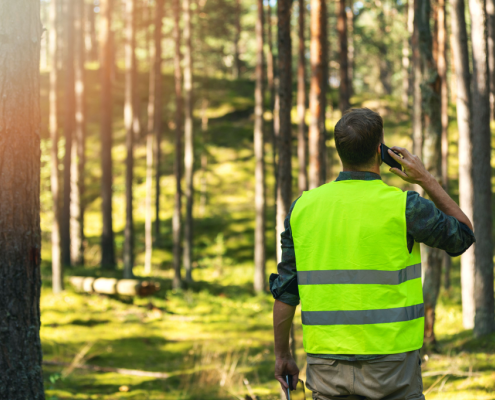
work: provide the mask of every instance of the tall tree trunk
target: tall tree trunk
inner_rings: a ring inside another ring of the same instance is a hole
[[[133,157],[134,135],[138,132],[135,132],[136,104],[137,99],[136,86],[136,67],[135,44],[135,20],[136,0],[130,0],[126,2],[125,47],[125,62],[126,66],[125,81],[125,97],[124,120],[126,132],[126,148],[127,152],[126,163],[125,186],[126,208],[126,221],[124,233],[124,248],[123,252],[124,264],[124,278],[133,278],[134,254],[133,201],[132,185],[133,181],[133,168],[134,162]]]
[[[42,352],[39,333],[40,325],[40,298],[41,282],[40,265],[41,261],[40,198],[40,154],[41,116],[39,96],[40,90],[39,68],[40,60],[40,45],[43,29],[40,19],[40,1],[5,1],[0,4],[1,37],[0,46],[0,142],[0,216],[0,277],[0,341],[2,350],[0,354],[0,398],[12,400],[44,400],[42,365]]]
[[[87,17],[85,23],[85,44],[86,50],[85,54],[87,59],[91,61],[96,61],[98,58],[98,45],[96,37],[96,21],[94,9],[94,3],[92,2],[90,3],[86,3],[85,6],[86,10],[85,10]]]
[[[441,158],[437,156],[441,153],[441,136],[442,132],[441,115],[441,102],[440,97],[441,83],[432,52],[433,40],[430,28],[430,20],[431,8],[429,0],[415,0],[418,2],[415,17],[415,24],[418,29],[418,39],[420,63],[422,72],[421,89],[421,98],[423,106],[424,133],[423,150],[423,161],[427,169],[437,180],[441,180],[442,173],[441,166]],[[422,246],[424,278],[423,288],[425,312],[425,345],[435,344],[434,326],[435,320],[435,309],[440,287],[441,268],[443,255],[441,250]]]
[[[278,141],[279,146],[278,167],[277,210],[277,238],[279,238],[284,229],[284,221],[290,208],[292,200],[292,165],[291,161],[292,145],[291,113],[292,105],[292,58],[291,35],[291,0],[279,0],[277,4],[278,28],[278,52],[279,88],[278,87],[280,106],[279,118],[280,120],[280,131]]]
[[[348,53],[347,30],[346,0],[339,0],[339,10],[337,27],[339,38],[340,81],[339,92],[339,108],[342,113],[350,108],[349,78],[348,73]]]
[[[448,114],[448,93],[447,70],[447,41],[446,18],[446,7],[445,0],[439,0],[436,6],[437,21],[436,26],[437,57],[436,61],[440,79],[441,115],[441,122],[442,132],[441,136],[442,172],[442,186],[447,193],[449,192],[448,181],[448,164],[449,148],[448,127],[449,123]],[[445,251],[443,255],[444,275],[444,286],[447,290],[450,286],[451,258]]]
[[[422,76],[420,56],[419,39],[418,16],[420,9],[420,0],[414,0],[414,18],[413,27],[412,46],[413,52],[412,56],[413,66],[413,102],[412,129],[413,153],[422,159],[423,139],[423,122],[421,86]],[[422,193],[422,191],[417,184],[416,190]]]
[[[326,94],[327,82],[326,78],[327,52],[327,10],[325,0],[311,0],[311,40],[310,49],[311,69],[310,100],[309,154],[309,189],[315,188],[325,183],[326,177],[326,157],[324,144],[326,140],[325,120],[326,106]]]
[[[241,33],[241,0],[236,0],[235,23],[235,29],[236,29],[235,33],[234,44],[234,61],[233,66],[234,68],[233,73],[235,79],[239,78],[241,73],[241,67],[240,52],[239,45]]]
[[[208,162],[208,152],[207,148],[208,136],[208,121],[209,123],[207,108],[208,110],[208,101],[206,97],[208,93],[204,93],[204,96],[202,101],[201,120],[201,176],[200,199],[200,211],[199,209],[200,216],[204,216],[206,211],[207,199],[207,184]]]
[[[470,87],[471,83],[469,63],[468,41],[465,17],[465,5],[464,0],[451,0],[451,7],[452,49],[456,74],[457,92],[457,119],[459,134],[458,152],[459,164],[459,194],[460,206],[467,217],[473,220],[473,178],[472,174],[473,164],[472,158],[473,154],[472,135],[472,120],[471,113],[472,107]],[[461,276],[462,298],[463,326],[467,329],[472,329],[474,325],[474,315],[475,311],[474,300],[474,267],[475,261],[474,246],[471,246],[461,257]]]
[[[254,137],[255,169],[255,207],[256,215],[255,238],[255,260],[254,289],[258,294],[265,290],[265,212],[266,205],[265,182],[264,159],[264,123],[263,116],[264,112],[263,63],[263,21],[264,19],[263,0],[257,0],[256,38],[256,69],[255,106]]]
[[[402,92],[401,94],[403,107],[406,109],[408,108],[409,100],[409,78],[410,56],[410,49],[409,42],[410,38],[407,36],[405,36],[402,42]],[[409,4],[415,0],[408,0],[405,7],[406,17],[406,28],[407,30],[409,19],[409,15],[410,9]]]
[[[115,256],[115,247],[112,216],[112,156],[111,152],[112,148],[112,80],[113,58],[111,39],[112,35],[111,29],[113,0],[100,0],[100,55],[101,103],[101,144],[102,180],[102,213],[103,227],[101,241],[101,264],[102,268],[115,269],[116,265]]]
[[[75,28],[74,49],[75,55],[74,59],[75,75],[75,122],[74,137],[72,143],[71,168],[70,224],[71,250],[71,265],[84,265],[84,206],[83,202],[84,188],[85,142],[86,131],[85,110],[85,54],[84,35],[85,5],[84,0],[74,0],[75,13],[74,28]]]
[[[63,278],[63,267],[61,261],[60,236],[60,198],[59,175],[58,142],[59,138],[58,101],[58,71],[57,64],[58,60],[59,42],[57,27],[59,20],[59,1],[52,0],[50,4],[50,41],[49,45],[50,57],[50,84],[49,101],[50,105],[49,118],[49,127],[51,143],[51,187],[53,203],[53,217],[51,237],[52,251],[52,288],[54,293],[59,293],[64,289]]]
[[[353,83],[354,71],[354,55],[355,51],[354,44],[354,19],[353,4],[352,0],[349,9],[346,11],[347,15],[347,21],[348,43],[348,74],[349,96],[352,96],[354,93]]]
[[[488,55],[489,68],[490,90],[490,101],[491,111],[490,116],[493,121],[495,118],[495,0],[486,0],[487,27]]]
[[[185,122],[184,126],[185,146],[185,156],[184,160],[185,169],[186,199],[186,217],[184,233],[184,265],[186,276],[186,282],[192,282],[192,257],[193,235],[193,200],[194,150],[193,123],[193,95],[192,91],[193,79],[193,75],[191,33],[192,26],[191,21],[191,7],[190,0],[183,0],[184,28],[185,54],[184,52],[184,76]]]
[[[154,70],[155,80],[155,94],[154,99],[155,103],[154,110],[154,128],[156,141],[155,154],[156,173],[155,184],[155,241],[158,241],[160,237],[160,219],[159,215],[160,207],[160,199],[161,159],[161,146],[162,124],[162,75],[161,71],[162,63],[162,37],[163,15],[164,0],[156,0],[155,27],[155,36],[154,40],[155,48]]]
[[[181,181],[182,173],[182,133],[183,110],[182,87],[181,50],[180,13],[180,0],[174,0],[173,4],[174,20],[174,38],[175,42],[174,65],[175,101],[176,101],[175,120],[175,155],[174,164],[175,186],[176,185],[173,218],[173,258],[174,272],[173,287],[178,288],[182,285],[181,270],[181,243],[182,221],[181,215],[182,193]]]
[[[297,76],[298,80],[297,103],[298,121],[299,119],[297,152],[299,168],[298,177],[298,185],[300,194],[308,189],[307,162],[306,122],[305,122],[307,98],[306,93],[306,70],[305,47],[305,0],[299,0],[299,14],[298,18],[299,26],[298,35],[299,33],[298,54],[298,65]]]
[[[477,337],[487,334],[495,330],[494,317],[494,290],[492,222],[491,183],[491,167],[490,163],[491,151],[490,115],[489,92],[488,46],[486,31],[486,13],[484,0],[469,0],[469,9],[471,17],[471,21],[476,22],[471,25],[471,38],[473,57],[473,97],[472,132],[473,222],[477,239],[475,247],[475,310],[474,333]]]
[[[71,170],[72,146],[75,124],[75,95],[74,84],[75,80],[74,71],[74,1],[67,2],[66,29],[65,35],[66,39],[65,77],[65,119],[64,124],[65,144],[64,167],[63,205],[61,221],[61,229],[62,263],[67,266],[71,266],[71,235],[70,224],[71,214],[70,210],[71,202]]]

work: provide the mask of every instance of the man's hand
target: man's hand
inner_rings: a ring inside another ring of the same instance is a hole
[[[275,378],[280,382],[285,395],[287,399],[288,384],[286,382],[286,375],[290,375],[292,379],[292,386],[295,391],[298,381],[299,370],[292,356],[288,356],[286,357],[277,357],[275,365]]]
[[[395,146],[388,150],[389,155],[402,165],[404,172],[396,168],[390,168],[390,171],[401,178],[405,181],[414,184],[422,185],[433,179],[433,176],[427,171],[419,157],[410,153],[407,149]],[[395,151],[403,156],[403,159],[394,152]]]

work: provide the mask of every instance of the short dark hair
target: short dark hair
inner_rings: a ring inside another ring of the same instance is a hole
[[[383,140],[383,119],[379,114],[367,108],[348,110],[337,123],[334,131],[335,143],[337,151],[343,163],[356,166],[367,166],[373,163],[373,160],[377,151],[378,144]]]

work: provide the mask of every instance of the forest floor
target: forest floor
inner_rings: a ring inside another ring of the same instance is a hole
[[[199,192],[195,199],[194,283],[184,290],[171,290],[171,220],[173,200],[173,145],[171,125],[166,126],[162,150],[164,155],[161,202],[161,234],[153,254],[153,279],[161,283],[162,290],[150,299],[131,299],[74,293],[70,286],[60,295],[51,294],[50,249],[51,208],[49,186],[49,142],[45,131],[43,136],[42,175],[43,283],[41,303],[41,337],[45,361],[56,363],[68,363],[166,373],[168,378],[130,376],[113,372],[100,372],[58,365],[44,365],[46,399],[171,399],[247,399],[254,396],[261,400],[280,399],[279,385],[273,378],[274,363],[271,316],[273,301],[270,294],[255,295],[252,288],[254,229],[254,167],[252,137],[252,96],[254,88],[251,82],[216,79],[207,84],[209,126],[205,139],[208,160],[206,200],[202,208]],[[495,335],[477,340],[472,338],[472,331],[462,329],[459,260],[453,259],[452,288],[441,292],[437,313],[438,352],[425,355],[423,366],[426,397],[433,400],[495,399]],[[98,107],[97,85],[89,87],[89,98],[96,99],[88,105],[88,135],[85,226],[86,240],[85,265],[66,269],[66,275],[106,276],[120,277],[124,216],[124,132],[122,124],[122,80],[117,79],[114,121],[114,222],[119,268],[115,273],[98,269],[100,225],[99,170]],[[385,117],[386,142],[409,147],[410,122],[407,115],[393,99],[353,98],[353,103],[379,110]],[[135,275],[143,276],[144,243],[145,149],[144,137],[140,137],[136,147],[135,189],[136,261]],[[268,139],[266,147],[267,163],[267,274],[276,272],[275,251],[272,153]],[[457,139],[455,118],[451,125],[450,181],[453,197],[457,196]],[[305,380],[305,358],[298,310],[296,334],[297,358]],[[202,144],[198,111],[197,118],[197,170],[194,187],[200,189],[202,174],[199,161]],[[333,144],[329,141],[332,164],[328,175],[334,178],[339,168]],[[164,119],[173,118],[172,98],[164,102]],[[388,183],[407,188],[398,178],[386,172],[382,175]],[[336,112],[329,112],[328,129],[332,128],[339,116]],[[46,76],[41,102],[46,113]],[[97,71],[89,71],[90,81],[96,82]],[[303,399],[299,390],[294,399]],[[170,80],[163,87],[173,87]],[[298,184],[294,179],[294,195]],[[143,84],[143,104],[146,89]],[[267,132],[270,117],[267,112]]]

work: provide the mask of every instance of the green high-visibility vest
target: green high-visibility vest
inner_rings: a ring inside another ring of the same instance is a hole
[[[381,181],[346,180],[326,184],[303,194],[295,204],[290,221],[294,243],[303,327],[303,339],[305,352],[313,354],[392,354],[415,350],[422,347],[424,331],[424,311],[421,272],[421,259],[419,243],[415,243],[411,254],[407,247],[406,206],[407,193],[397,188],[389,186]]]

